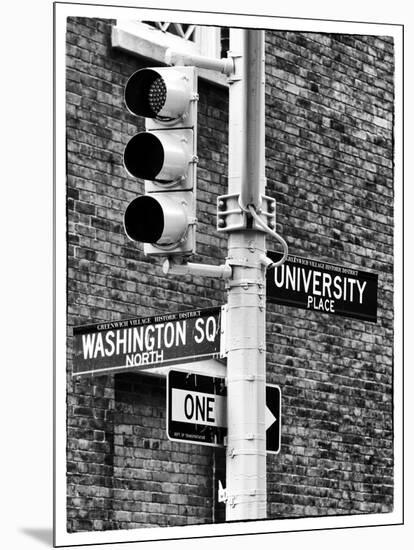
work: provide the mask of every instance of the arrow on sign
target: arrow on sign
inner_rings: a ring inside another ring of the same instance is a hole
[[[279,387],[271,384],[266,384],[266,403],[265,416],[266,438],[266,451],[268,452],[277,454],[280,450],[281,438],[281,392]]]
[[[265,414],[265,429],[268,430],[269,428],[277,419],[266,405]]]

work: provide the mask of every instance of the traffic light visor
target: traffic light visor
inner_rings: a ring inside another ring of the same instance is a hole
[[[129,79],[125,88],[125,102],[128,109],[135,115],[150,118],[155,118],[159,120],[173,120],[179,118],[188,110],[191,93],[188,80],[183,74],[173,68],[166,68],[154,69],[149,68],[136,71]]]

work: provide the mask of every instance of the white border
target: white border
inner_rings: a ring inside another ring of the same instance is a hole
[[[56,42],[55,46],[56,126],[56,188],[55,192],[56,208],[56,231],[55,248],[56,282],[55,314],[56,326],[55,349],[55,519],[56,531],[55,544],[59,546],[167,539],[253,533],[285,532],[292,530],[308,530],[395,524],[402,522],[402,387],[402,214],[402,126],[402,28],[388,25],[292,19],[246,15],[201,14],[143,9],[71,4],[55,4],[55,21]],[[395,459],[394,482],[394,511],[388,514],[376,514],[262,521],[251,522],[119,531],[66,533],[66,310],[66,292],[65,149],[65,21],[68,16],[94,17],[115,19],[128,17],[143,19],[156,17],[163,20],[209,24],[221,25],[256,27],[282,30],[381,35],[393,36],[395,47],[395,149],[397,153],[395,159],[395,247],[394,251],[395,271],[394,293],[395,297],[394,378],[394,441]]]

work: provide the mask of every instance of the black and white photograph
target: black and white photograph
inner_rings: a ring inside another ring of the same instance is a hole
[[[57,279],[57,323],[65,314],[65,400],[59,386],[56,406],[65,408],[65,428],[56,439],[65,453],[57,467],[56,541],[156,540],[164,538],[301,529],[312,519],[315,527],[393,524],[401,515],[400,465],[396,457],[396,389],[401,390],[401,358],[395,326],[397,304],[395,263],[402,255],[395,240],[396,208],[402,196],[395,175],[396,65],[399,61],[401,33],[399,27],[362,24],[322,25],[283,20],[180,11],[118,9],[114,15],[67,14],[57,5],[57,70],[65,80],[57,87],[57,103],[64,102],[65,152],[59,150],[59,125],[57,135],[56,243],[64,233],[65,281]],[[60,303],[59,288],[65,287],[65,305]],[[59,165],[59,155],[65,154],[65,167]],[[59,175],[65,169],[65,189]],[[55,376],[60,385],[63,371]]]
[[[9,507],[18,510],[26,495],[50,491],[50,529],[22,528],[23,534],[51,548],[143,543],[143,548],[170,548],[169,543],[223,547],[251,544],[304,548],[299,539],[320,550],[315,534],[332,538],[330,548],[375,546],[381,529],[404,526],[404,425],[404,421],[403,150],[404,21],[399,17],[333,15],[249,5],[191,5],[183,0],[171,3],[49,3],[54,36],[48,38],[53,70],[53,96],[48,106],[53,112],[53,184],[50,189],[52,261],[49,289],[53,304],[53,366],[47,374],[53,401],[46,426],[34,419],[44,405],[34,378],[37,365],[32,361],[31,376],[20,379],[36,396],[36,408],[25,402],[25,431],[15,429],[26,450],[11,456],[22,471],[40,462],[41,428],[53,435],[48,470],[54,486],[47,489],[39,468],[33,476],[35,489],[21,479]],[[42,84],[41,70],[28,66],[27,90]],[[26,261],[26,281],[43,268],[40,261]],[[24,327],[41,328],[44,315],[40,307]],[[29,259],[40,239],[31,240],[28,222],[25,228]],[[30,349],[19,323],[21,354]],[[360,544],[344,543],[354,533]]]

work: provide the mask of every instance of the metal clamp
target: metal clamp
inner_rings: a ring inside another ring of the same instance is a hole
[[[235,52],[230,50],[229,52],[228,50],[228,58],[232,60],[233,68],[232,72],[228,74],[228,82],[231,86],[232,83],[240,81],[242,78],[239,67],[239,61],[242,57],[242,53],[240,52]],[[237,70],[238,68],[237,73],[236,72],[236,68]]]
[[[230,194],[228,195],[222,195],[217,198],[217,231],[222,232],[230,232],[238,230],[254,229],[260,231],[265,231],[251,216],[248,212],[242,209],[239,202],[240,194]],[[272,229],[276,229],[276,200],[270,197],[262,195],[262,205],[258,213],[264,224]]]
[[[218,484],[218,501],[221,502],[226,502],[228,497],[227,494],[227,490],[223,488],[221,481],[219,479]]]
[[[227,489],[224,489],[220,480],[218,482],[218,502],[222,502],[230,504],[228,505],[234,508],[235,504],[235,496],[233,495],[229,495],[227,491]]]
[[[260,280],[252,279],[235,279],[237,280],[232,280],[227,282],[228,286],[228,288],[240,287],[246,290],[250,287],[254,286],[258,286],[259,288],[263,285],[262,284]]]
[[[266,381],[266,377],[265,375],[253,374],[250,373],[248,374],[236,376],[231,376],[231,378],[230,379],[227,375],[226,380],[227,382],[242,381],[254,382],[255,381],[261,381],[265,382]]]

